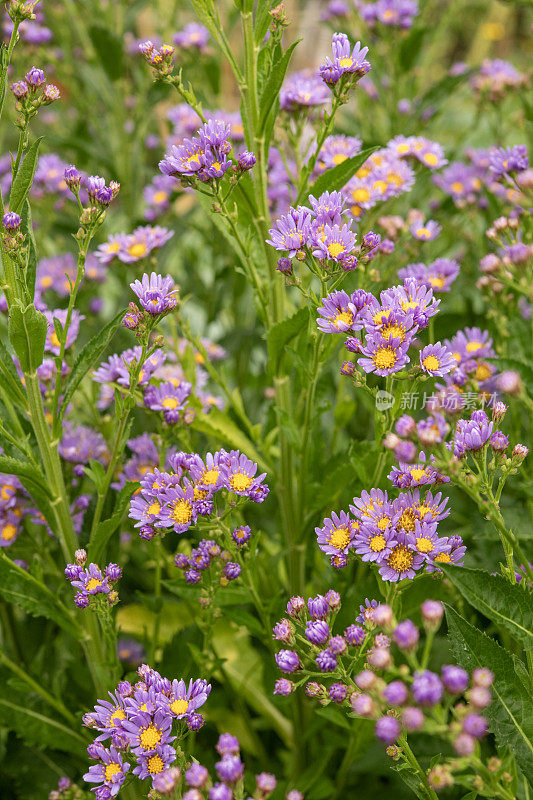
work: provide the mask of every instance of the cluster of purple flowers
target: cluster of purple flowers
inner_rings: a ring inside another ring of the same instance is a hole
[[[360,16],[370,28],[374,28],[378,22],[384,25],[398,27],[402,29],[406,29],[410,28],[419,12],[419,6],[417,0],[378,0],[375,2],[365,2],[362,0],[355,0],[355,6]]]
[[[43,70],[34,66],[26,73],[23,80],[15,82],[12,86],[12,92],[17,102],[16,106],[18,111],[26,115],[33,115],[39,107],[49,104],[59,99],[60,93],[58,89],[55,85],[46,83],[46,78]]]
[[[486,95],[494,102],[504,97],[509,90],[514,90],[527,85],[529,81],[528,76],[520,72],[510,63],[501,59],[485,59],[481,65],[478,71],[470,80],[470,85],[475,93],[481,95]]]
[[[174,560],[175,565],[184,572],[185,581],[190,584],[196,584],[202,581],[207,584],[225,587],[232,581],[239,577],[241,573],[241,566],[239,562],[234,560],[234,555],[229,551],[224,549],[215,541],[202,539],[195,548],[193,548],[188,556],[181,552],[177,553]],[[252,536],[252,531],[248,525],[240,525],[234,529],[231,536],[234,547],[239,550],[245,547]]]
[[[366,58],[368,47],[362,47],[359,41],[352,47],[347,35],[343,33],[334,33],[332,39],[332,56],[325,59],[318,69],[318,73],[327,86],[334,87],[344,78],[348,79],[349,83],[353,84],[370,71],[371,67]]]
[[[428,265],[419,262],[409,264],[405,267],[400,269],[397,274],[400,280],[404,281],[408,278],[412,278],[420,284],[432,289],[435,293],[440,292],[449,292],[452,284],[460,273],[460,265],[456,260],[447,258],[438,258]]]
[[[348,512],[332,512],[315,531],[319,548],[329,557],[334,568],[344,568],[352,551],[364,561],[378,567],[381,580],[394,582],[414,578],[417,574],[438,572],[440,563],[461,564],[466,549],[460,536],[438,536],[438,523],[449,515],[448,499],[441,494],[419,488],[450,481],[432,466],[421,452],[419,463],[411,464],[402,463],[393,469],[389,477],[395,485],[410,490],[401,492],[396,499],[390,499],[386,491],[371,489],[354,498]]]
[[[325,705],[335,703],[351,715],[375,720],[375,736],[387,745],[392,745],[401,736],[431,728],[433,714],[437,707],[445,716],[446,732],[458,754],[466,757],[473,753],[477,741],[488,733],[488,723],[480,713],[491,703],[490,687],[493,677],[488,669],[476,669],[471,676],[459,666],[447,665],[442,667],[440,676],[421,665],[419,658],[420,630],[409,618],[397,623],[390,606],[367,600],[360,607],[360,614],[342,635],[333,633],[333,621],[341,606],[341,597],[331,589],[326,595],[309,598],[306,603],[302,597],[292,597],[287,604],[288,617],[280,620],[273,628],[273,639],[294,648],[282,650],[275,657],[278,667],[287,675],[296,674],[299,684],[304,682],[306,673],[321,672],[331,681],[328,686],[313,680],[306,683],[305,694]],[[420,609],[425,634],[433,636],[441,623],[445,607],[439,601],[425,600]],[[285,697],[298,688],[289,677],[283,677],[276,682],[274,693]]]
[[[379,299],[364,290],[357,290],[350,295],[343,290],[337,290],[322,300],[323,305],[318,308],[317,326],[323,333],[354,332],[364,331],[365,341],[351,334],[345,343],[350,353],[360,353],[358,364],[365,373],[374,373],[380,376],[392,375],[404,369],[410,362],[408,351],[418,333],[427,326],[430,318],[437,313],[440,301],[435,299],[432,288],[413,278],[407,278],[403,284],[382,291]],[[425,346],[419,353],[419,367],[421,372],[433,376],[442,376],[455,369],[456,363],[449,348],[439,343]],[[342,372],[351,376],[355,370],[355,363],[348,361],[343,363]]]
[[[96,258],[103,264],[110,264],[115,258],[126,264],[138,262],[146,258],[155,250],[160,249],[175,233],[163,227],[146,225],[138,227],[130,234],[123,233],[110,236],[104,244],[99,245],[95,253]]]
[[[528,242],[524,222],[520,216],[497,217],[485,234],[497,248],[496,252],[489,252],[480,260],[479,269],[482,274],[476,283],[477,288],[486,293],[487,298],[493,299],[495,295],[500,295],[505,305],[515,301],[520,315],[525,319],[531,318],[532,308],[529,290],[529,282],[523,270],[533,256],[533,243]],[[527,169],[515,178],[524,187],[533,188],[533,169]]]
[[[209,516],[214,512],[215,495],[223,491],[261,503],[265,500],[269,492],[268,486],[263,481],[267,473],[257,474],[258,465],[237,450],[227,451],[222,449],[212,454],[208,452],[203,460],[199,454],[179,452],[172,455],[169,461],[173,472],[161,472],[158,468],[142,476],[140,493],[132,497],[129,515],[134,521],[142,538],[151,539],[156,533],[171,529],[177,533],[183,533],[196,523],[199,516]]]
[[[192,22],[184,26],[184,28],[176,33],[173,38],[174,45],[182,50],[188,50],[193,51],[195,55],[199,53],[204,53],[206,52],[210,36],[206,27],[196,22]]]
[[[109,605],[114,605],[118,600],[118,595],[114,587],[115,583],[122,577],[122,570],[117,564],[111,563],[102,571],[97,564],[91,563],[86,567],[87,552],[81,548],[75,552],[75,563],[66,564],[65,575],[73,587],[78,590],[74,598],[75,605],[80,609],[84,609],[90,606],[92,600],[98,595],[106,595],[106,599]]]
[[[167,771],[176,759],[176,746],[188,730],[197,731],[204,725],[204,718],[197,710],[206,702],[212,687],[203,679],[191,680],[187,686],[184,680],[170,680],[143,663],[138,669],[139,681],[133,685],[128,681],[121,681],[114,693],[109,693],[110,700],[99,700],[93,712],[84,714],[83,721],[86,726],[99,734],[88,748],[88,754],[95,762],[84,776],[85,781],[93,784],[97,800],[108,800],[118,794],[131,765],[125,758],[134,759],[135,765],[131,771],[140,781],[151,777],[153,788],[157,788],[157,778]],[[177,721],[177,730],[173,736],[173,728]],[[110,739],[109,748],[102,744]]]

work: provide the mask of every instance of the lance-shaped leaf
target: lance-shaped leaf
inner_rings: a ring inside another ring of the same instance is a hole
[[[500,747],[509,746],[515,755],[517,762],[528,781],[533,783],[533,716],[531,712],[531,696],[516,671],[512,656],[493,639],[475,628],[450,607],[446,605],[446,614],[452,651],[459,664],[469,671],[479,667],[486,667],[494,673],[495,679],[492,687],[493,701],[484,712],[490,723],[490,727]]]
[[[88,560],[93,562],[98,563],[104,555],[105,549],[110,538],[122,522],[126,509],[135,490],[139,488],[139,484],[135,481],[130,481],[121,489],[116,502],[114,512],[111,517],[99,523],[89,543],[88,556]]]
[[[447,576],[459,590],[468,603],[473,606],[497,625],[506,629],[527,650],[533,650],[533,596],[526,586],[521,584],[512,585],[500,575],[489,575],[484,571],[448,565],[444,565],[443,570]]]
[[[85,634],[74,618],[44,583],[38,580],[25,570],[18,566],[0,550],[0,595],[9,602],[21,608],[33,616],[43,616],[54,621],[64,630],[77,639],[83,639]]]
[[[268,78],[266,81],[260,100],[261,113],[259,127],[262,130],[269,116],[272,109],[277,102],[280,90],[286,74],[288,66],[294,50],[301,40],[298,40],[290,45],[279,60],[275,62]]]
[[[8,350],[4,341],[0,337],[0,378],[2,382],[2,387],[13,401],[20,405],[26,406],[26,400],[24,388],[17,373],[11,354]]]
[[[317,178],[315,182],[307,189],[306,194],[318,197],[323,193],[327,191],[331,192],[340,190],[350,179],[364,163],[372,153],[379,149],[379,146],[373,146],[352,157],[347,159],[333,168],[328,170]]]
[[[83,751],[86,746],[86,742],[80,734],[57,720],[35,710],[33,703],[14,702],[13,697],[13,691],[8,691],[5,695],[0,697],[0,721],[5,729],[14,731],[29,743],[41,748],[46,744],[54,749],[79,756],[83,756]]]
[[[25,308],[19,303],[12,305],[9,312],[8,331],[10,341],[20,362],[23,372],[33,372],[43,361],[48,324],[45,315],[36,309],[34,305],[30,305]]]
[[[20,213],[33,181],[37,163],[39,147],[43,137],[39,137],[29,149],[20,165],[12,185],[9,200],[9,209],[14,212]]]
[[[82,349],[76,359],[65,388],[64,397],[60,413],[60,419],[62,418],[70,401],[82,379],[101,356],[111,340],[126,311],[122,310],[95,335]]]
[[[309,309],[306,307],[300,309],[293,315],[273,325],[268,332],[267,341],[269,360],[269,372],[272,374],[277,374],[280,360],[286,346],[293,338],[299,334],[302,329],[309,321]]]

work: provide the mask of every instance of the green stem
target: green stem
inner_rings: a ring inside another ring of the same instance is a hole
[[[155,601],[154,606],[154,617],[152,637],[150,648],[150,665],[155,666],[158,647],[161,619],[161,607],[162,603],[161,594],[161,582],[162,542],[160,536],[154,537],[154,553],[155,565],[154,588]]]
[[[402,754],[414,773],[416,775],[420,778],[422,788],[426,797],[430,800],[438,800],[437,794],[435,792],[429,785],[426,775],[423,770],[410,747],[405,736],[403,734],[398,740],[402,750]]]

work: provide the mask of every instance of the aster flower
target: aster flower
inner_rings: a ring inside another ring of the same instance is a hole
[[[174,295],[177,290],[174,285],[174,281],[170,275],[164,277],[153,272],[150,275],[144,274],[141,281],[137,280],[130,284],[130,287],[139,299],[140,304],[145,311],[152,316],[157,316],[166,313],[174,308],[178,302]]]
[[[288,257],[292,257],[306,244],[309,235],[312,218],[311,212],[306,207],[300,207],[297,209],[290,209],[288,214],[277,219],[275,229],[270,229],[269,233],[271,238],[265,241],[277,250],[283,251],[287,251]]]
[[[204,51],[207,47],[210,36],[206,27],[196,22],[192,22],[184,26],[184,28],[176,33],[173,38],[174,44],[184,50],[191,50]]]
[[[413,312],[413,319],[415,324],[422,328],[426,327],[430,317],[436,315],[441,301],[434,298],[432,289],[419,285],[416,280],[409,278],[404,281],[404,286],[396,286],[390,289],[385,290],[381,295],[381,300],[382,304],[389,302],[392,306],[399,306],[404,313]]]
[[[140,712],[128,719],[122,721],[122,727],[127,734],[131,750],[137,756],[141,756],[156,753],[158,747],[172,742],[175,737],[171,736],[172,718],[165,709],[157,708],[153,716],[144,712]]]
[[[437,522],[427,522],[415,520],[415,531],[407,534],[406,539],[406,543],[416,550],[427,562],[433,561],[441,552],[448,552],[450,548],[447,537],[443,537],[439,538],[437,532]]]
[[[428,345],[422,349],[419,356],[421,369],[428,374],[434,376],[441,376],[454,370],[457,365],[457,363],[452,354],[446,347],[439,343]]]
[[[354,516],[361,520],[370,516],[373,511],[382,507],[388,500],[387,492],[374,488],[369,491],[363,490],[360,497],[353,497],[353,505],[349,506],[350,510]]]
[[[188,687],[183,680],[173,680],[170,696],[164,699],[165,706],[170,714],[178,719],[181,719],[192,712],[194,712],[206,702],[211,690],[211,685],[202,679],[190,680]]]
[[[423,566],[424,558],[414,548],[407,544],[398,543],[393,548],[390,554],[380,567],[379,573],[383,580],[394,582],[408,578],[413,578],[418,570]]]
[[[362,561],[374,561],[380,564],[388,558],[397,543],[393,527],[383,530],[376,525],[369,523],[365,523],[357,533],[354,540],[355,552],[362,557]]]
[[[306,109],[311,109],[323,105],[329,101],[330,95],[327,88],[319,77],[311,72],[307,71],[301,71],[292,74],[285,80],[280,92],[280,107],[283,111],[292,112],[300,111]]]
[[[358,363],[367,374],[373,372],[380,376],[387,376],[400,371],[410,361],[407,352],[409,344],[408,340],[402,343],[398,337],[391,336],[386,339],[379,335],[377,336],[367,335],[365,346],[361,348],[362,357],[358,359]]]
[[[333,333],[359,329],[363,326],[356,320],[357,312],[352,303],[352,298],[343,290],[337,290],[326,297],[322,298],[323,306],[318,307],[317,311],[319,315],[317,319],[317,325],[320,331],[324,333]]]
[[[251,492],[261,484],[267,473],[263,473],[257,476],[256,475],[258,467],[256,463],[252,461],[238,451],[233,451],[230,455],[228,463],[224,465],[224,481],[227,488],[236,494],[242,496],[250,496]]]
[[[327,137],[318,154],[317,161],[315,167],[315,173],[322,174],[325,170],[334,168],[348,159],[358,154],[361,150],[362,142],[360,138],[352,136],[336,135]],[[341,193],[333,192],[334,196]]]
[[[353,520],[343,511],[338,515],[333,511],[330,518],[324,518],[322,527],[316,527],[317,541],[321,550],[328,555],[335,555],[339,553],[347,553],[352,545],[352,543],[355,533],[355,526]]]
[[[194,489],[191,483],[187,482],[185,488],[179,485],[168,487],[162,494],[163,504],[161,508],[158,521],[155,527],[172,527],[176,533],[183,533],[192,525],[196,524],[197,514],[194,498]]]
[[[313,231],[314,235],[313,248],[312,252],[315,257],[322,259],[332,260],[342,264],[353,252],[355,248],[356,236],[348,225],[332,225],[326,224]]]
[[[108,793],[107,797],[115,797],[118,793],[125,779],[127,773],[130,767],[129,763],[123,761],[122,755],[113,745],[108,751],[103,747],[97,748],[97,756],[100,763],[91,765],[88,772],[83,776],[85,781],[89,783],[100,784],[94,791],[98,793],[98,789],[106,789]]]
[[[378,601],[374,599],[370,600],[367,598],[365,598],[365,604],[359,606],[360,614],[357,616],[355,621],[362,625],[362,626],[373,625],[374,621],[374,610],[378,605]]]
[[[368,47],[361,47],[361,43],[357,42],[353,49],[346,34],[340,33],[334,33],[332,39],[332,58],[327,57],[324,62],[319,68],[318,72],[326,84],[330,85],[334,85],[339,81],[341,77],[348,74],[358,79],[370,71],[370,64],[365,58],[368,52]]]
[[[171,382],[165,382],[157,386],[151,385],[147,387],[144,396],[144,405],[152,410],[162,411],[166,422],[171,425],[177,423],[191,393],[192,385],[185,381],[180,381],[177,386]]]
[[[433,220],[430,220],[426,222],[417,221],[410,226],[410,231],[414,238],[420,241],[432,241],[437,238],[442,230],[441,226]]]

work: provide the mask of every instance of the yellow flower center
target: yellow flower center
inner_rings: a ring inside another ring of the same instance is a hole
[[[434,276],[429,279],[431,286],[437,289],[441,288],[443,287],[445,283],[445,279],[442,277],[438,276]]]
[[[41,279],[41,283],[43,287],[43,288],[47,288],[51,286],[53,281],[52,280],[51,276],[45,276]]]
[[[130,255],[135,258],[141,258],[147,254],[147,248],[145,244],[141,242],[138,242],[131,245],[127,248]]]
[[[382,369],[389,369],[395,365],[397,358],[397,356],[394,350],[390,347],[383,348],[379,348],[373,357],[374,362],[377,368]]]
[[[373,185],[373,189],[381,193],[384,193],[387,187],[387,183],[386,182],[382,180],[377,180]]]
[[[480,363],[476,370],[475,376],[478,381],[483,381],[488,379],[492,375],[489,365],[484,363]]]
[[[423,155],[423,161],[427,164],[431,166],[435,166],[438,162],[438,160],[435,154],[430,152],[427,153]]]
[[[99,581],[101,580],[95,578],[91,578],[88,582],[86,586],[86,592],[90,592],[97,588],[98,586],[102,585],[102,581]]]
[[[461,193],[464,189],[464,184],[458,181],[454,181],[456,182],[452,182],[451,187],[452,191],[456,193]]]
[[[163,399],[162,404],[164,408],[171,410],[175,409],[179,404],[179,401],[174,397],[168,397]]]
[[[350,211],[353,217],[356,218],[360,217],[362,214],[362,208],[358,206],[355,205],[351,206]]]
[[[374,552],[381,552],[386,546],[386,542],[385,538],[381,535],[375,535],[370,539],[369,544],[370,549]]]
[[[346,67],[348,68],[352,66],[353,62],[354,61],[350,58],[339,59],[339,65],[342,67]]]
[[[369,167],[365,167],[363,166],[356,172],[356,176],[359,178],[364,178],[368,176],[370,172],[370,168]]]
[[[390,522],[390,518],[385,516],[380,519],[377,524],[378,528],[383,531],[386,530],[386,529]]]
[[[202,477],[202,483],[209,485],[213,485],[216,484],[219,477],[219,470],[212,469],[205,471]]]
[[[189,701],[185,699],[181,698],[176,698],[170,706],[170,710],[175,714],[178,715],[186,713],[187,709],[188,709]]]
[[[415,467],[410,470],[412,476],[415,481],[419,482],[422,478],[427,476],[427,473],[425,469],[417,468]]]
[[[210,493],[206,490],[201,489],[196,486],[194,488],[194,500],[197,501],[201,499],[205,499],[208,495]]]
[[[8,522],[2,529],[1,537],[5,541],[10,541],[15,538],[17,531],[16,526]]]
[[[373,317],[374,323],[379,324],[384,324],[390,315],[391,311],[390,309],[380,309]]]
[[[408,549],[405,545],[400,544],[393,549],[388,559],[388,564],[391,568],[400,573],[406,571],[412,566],[414,553]]]
[[[410,146],[406,143],[402,143],[398,144],[397,149],[398,154],[405,154],[409,152],[410,148]]]
[[[148,769],[151,775],[157,774],[163,771],[165,767],[165,765],[163,761],[159,755],[155,755],[148,758],[147,763]]]
[[[423,519],[426,515],[430,515],[432,517],[433,515],[431,507],[425,505],[421,505],[418,507],[418,511],[421,519]]]
[[[418,301],[414,300],[409,300],[407,301],[400,301],[400,304],[403,311],[406,312],[411,309],[413,309],[418,308],[420,304]]]
[[[348,311],[343,311],[345,312],[340,312],[332,319],[332,323],[337,327],[341,322],[347,325],[351,325],[353,321],[353,317],[352,313]]]
[[[370,197],[369,191],[365,188],[357,188],[352,193],[352,198],[356,203],[360,203],[368,201]]]
[[[151,723],[147,727],[143,729],[139,738],[142,749],[149,750],[155,748],[160,741],[162,736],[162,731]]]
[[[415,514],[412,508],[406,508],[402,513],[398,521],[398,526],[404,530],[411,531],[415,530]]]
[[[192,515],[192,510],[191,506],[189,502],[184,500],[179,500],[174,503],[172,513],[172,518],[176,523],[181,524],[185,524],[191,521]]]
[[[115,253],[119,251],[120,247],[120,246],[119,242],[111,242],[106,245],[106,251],[109,253]]]
[[[343,153],[338,153],[333,156],[333,161],[335,165],[338,165],[342,163],[347,159],[347,155]]]
[[[114,711],[109,720],[109,724],[113,726],[117,725],[119,720],[122,720],[126,718],[126,714],[121,708],[117,707]]]
[[[235,491],[244,491],[249,488],[252,483],[252,478],[248,475],[242,472],[238,472],[230,478],[230,483],[232,487]]]
[[[449,553],[444,553],[444,552],[437,555],[434,560],[435,562],[446,563],[451,563],[451,558]]]
[[[342,254],[345,250],[345,248],[342,244],[338,242],[334,242],[328,246],[328,251],[331,257],[335,258]]]
[[[433,355],[429,355],[423,359],[423,366],[429,371],[433,371],[439,368],[440,366],[439,360]]]
[[[475,352],[482,348],[483,346],[484,345],[480,342],[474,341],[467,343],[466,348],[467,352]]]
[[[153,197],[153,201],[157,204],[159,204],[163,203],[167,200],[168,196],[167,192],[162,191],[158,191],[160,192],[155,193]]]
[[[146,510],[146,516],[156,515],[159,514],[160,510],[160,504],[156,501],[151,504],[150,504]]]
[[[112,779],[117,774],[121,773],[121,768],[119,764],[115,762],[113,762],[106,765],[105,770],[105,780],[108,781]]]
[[[55,347],[60,347],[60,343],[59,339],[57,335],[54,330],[50,337],[50,340],[51,344]]]
[[[433,542],[429,538],[425,537],[421,537],[416,539],[417,549],[422,553],[427,553],[431,552],[434,548]]]
[[[420,227],[422,228],[418,228],[416,232],[417,236],[422,237],[428,236],[431,234],[430,233],[429,229],[425,227]]]
[[[398,324],[393,323],[386,326],[382,328],[381,333],[384,338],[391,336],[395,338],[399,338],[401,342],[405,337],[405,330],[403,326]]]
[[[332,531],[329,538],[329,543],[334,547],[339,550],[344,549],[348,544],[350,540],[350,536],[349,532],[345,526],[334,529]]]

